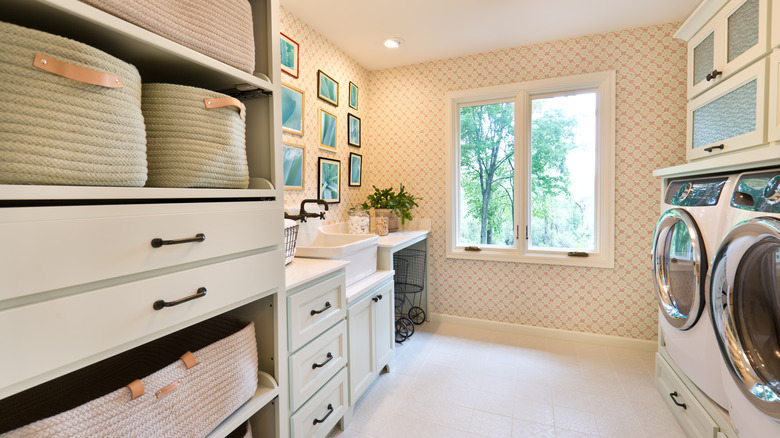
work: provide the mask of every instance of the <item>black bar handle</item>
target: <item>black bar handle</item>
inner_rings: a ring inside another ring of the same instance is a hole
[[[312,364],[312,369],[316,369],[322,367],[332,360],[333,358],[333,356],[329,351],[326,356],[327,358],[324,362],[317,364],[319,363],[316,363]]]
[[[687,405],[685,403],[681,403],[677,401],[676,397],[678,396],[678,393],[675,391],[669,394],[675,404],[676,405],[683,408],[683,409],[687,409]]]
[[[703,149],[705,150],[703,151],[710,152],[711,152],[716,149],[723,150],[725,146],[724,144],[720,144],[720,145],[711,146]]]
[[[208,290],[204,287],[200,287],[195,294],[180,299],[175,301],[167,302],[163,300],[159,300],[153,303],[154,310],[160,310],[166,307],[172,307],[183,303],[189,301],[205,296]]]
[[[318,310],[311,310],[311,316],[322,313],[331,308],[331,304],[328,302],[326,302],[324,307],[322,309]]]
[[[711,73],[707,74],[706,79],[708,82],[712,80],[717,78],[718,76],[722,75],[722,72],[717,70],[713,70]]]
[[[324,423],[329,416],[333,413],[334,409],[332,405],[333,404],[328,404],[327,409],[328,409],[328,413],[321,419],[316,419],[316,417],[313,421],[313,425],[317,425],[319,423]]]
[[[200,242],[205,241],[206,236],[202,233],[198,233],[195,237],[175,240],[164,240],[160,238],[156,238],[152,239],[151,244],[152,247],[157,248],[161,247],[165,245],[172,245],[186,243],[196,242]]]

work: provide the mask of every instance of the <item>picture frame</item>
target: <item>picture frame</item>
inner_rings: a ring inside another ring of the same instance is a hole
[[[339,102],[339,83],[322,71],[318,69],[317,78],[317,82],[318,98],[335,106],[338,106]]]
[[[318,192],[317,190],[318,199],[322,199],[330,204],[340,203],[340,167],[341,161],[325,157],[318,157]]]
[[[349,107],[350,107],[356,110],[358,109],[358,89],[357,85],[350,81],[349,84]]]
[[[337,129],[337,117],[333,114],[320,108],[319,119],[319,136],[320,148],[335,152],[337,149],[336,135]]]
[[[353,114],[348,114],[348,143],[350,146],[361,147],[361,119]]]
[[[349,158],[349,178],[348,185],[351,187],[360,187],[362,184],[362,155],[354,153],[350,153]]]
[[[305,183],[305,146],[288,143],[283,143],[283,168],[284,190],[303,190]]]
[[[286,73],[295,78],[299,78],[299,44],[283,33],[280,32],[280,54],[281,68],[282,72]]]
[[[298,88],[282,82],[281,95],[282,119],[282,128],[284,132],[296,135],[304,135],[304,124],[305,92]]]

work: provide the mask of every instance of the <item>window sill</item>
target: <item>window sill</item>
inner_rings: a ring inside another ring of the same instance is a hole
[[[565,255],[557,255],[535,254],[531,255],[519,253],[515,250],[489,249],[483,249],[480,251],[466,251],[462,248],[447,251],[446,258],[450,259],[471,260],[499,262],[521,263],[530,264],[541,264],[610,269],[614,269],[614,260],[611,255],[601,254],[593,254],[588,257],[573,257]]]

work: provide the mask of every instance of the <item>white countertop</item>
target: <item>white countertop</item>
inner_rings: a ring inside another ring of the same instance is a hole
[[[389,235],[379,237],[378,248],[382,249],[402,247],[405,247],[425,239],[430,232],[430,230],[418,230],[414,231],[398,231],[387,234]]]
[[[335,260],[321,259],[299,258],[295,257],[293,262],[286,266],[285,270],[286,290],[290,290],[308,282],[314,279],[334,272],[346,266],[350,262]]]
[[[390,270],[378,270],[373,274],[347,287],[347,304],[348,304],[359,298],[364,294],[393,276],[394,271]]]

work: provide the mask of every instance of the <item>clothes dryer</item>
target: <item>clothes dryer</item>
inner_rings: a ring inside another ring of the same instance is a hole
[[[741,175],[738,179],[725,216],[728,230],[713,259],[709,288],[711,317],[722,359],[720,363],[723,383],[732,423],[739,436],[744,438],[767,437],[780,437],[780,169],[771,171],[752,172]]]
[[[654,287],[659,306],[659,323],[667,350],[675,363],[700,390],[720,406],[725,407],[726,401],[718,365],[720,359],[717,344],[708,314],[706,283],[709,261],[719,242],[724,205],[727,204],[734,180],[732,176],[702,178],[672,181],[667,187],[662,203],[662,213],[655,230],[653,241],[653,261]]]

